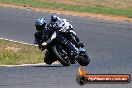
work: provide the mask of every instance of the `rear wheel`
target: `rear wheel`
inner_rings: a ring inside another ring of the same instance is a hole
[[[66,52],[60,47],[58,47],[54,46],[53,48],[53,52],[54,51],[56,56],[57,56],[59,62],[64,66],[70,66],[70,61],[68,56]]]

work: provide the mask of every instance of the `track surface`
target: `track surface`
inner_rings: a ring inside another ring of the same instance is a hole
[[[85,47],[90,57],[91,61],[91,63],[86,67],[85,68],[88,73],[124,73],[131,74],[132,76],[132,23],[124,22],[107,21],[103,20],[99,20],[91,18],[79,17],[72,16],[58,15],[61,17],[68,19],[73,25],[81,41],[85,43],[86,45]],[[79,65],[73,65],[69,67],[62,67],[59,63],[58,65],[54,65],[50,66],[46,65],[35,66],[15,67],[0,67],[0,88],[76,88],[80,87],[76,82],[75,77],[76,71]],[[36,18],[45,16],[48,21],[49,19],[51,14],[50,13],[42,12],[38,12],[30,10],[21,9],[7,8],[0,7],[0,37],[5,38],[21,41],[29,43],[33,43],[34,39],[33,35],[35,31],[34,27],[34,23],[36,19]],[[132,88],[132,84],[131,83],[129,84],[91,84],[85,85],[82,87],[87,88]]]

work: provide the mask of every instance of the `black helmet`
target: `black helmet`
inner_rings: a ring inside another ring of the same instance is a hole
[[[35,22],[36,29],[37,31],[41,31],[45,28],[46,24],[47,24],[45,19],[44,18],[40,18],[36,20],[38,21]]]
[[[57,22],[58,18],[56,15],[52,15],[51,18],[51,22]]]

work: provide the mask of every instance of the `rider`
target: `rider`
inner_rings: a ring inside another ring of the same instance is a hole
[[[36,20],[38,21],[35,22],[35,26],[37,31],[34,35],[35,39],[34,44],[38,44],[39,46],[39,50],[40,48],[43,52],[44,46],[42,46],[43,41],[42,43],[42,37],[45,32],[46,29],[47,31],[47,23],[45,19],[46,18],[40,18]],[[52,58],[52,54],[50,52],[46,51],[44,61],[46,64],[52,64],[55,60],[56,59]],[[48,36],[49,36],[49,35],[48,34]]]
[[[35,26],[37,31],[34,35],[35,39],[34,44],[42,45],[41,44],[42,37],[43,35],[43,31],[47,28],[47,24],[45,18],[41,18],[37,19],[37,21],[35,22]],[[41,48],[40,46],[39,48]]]

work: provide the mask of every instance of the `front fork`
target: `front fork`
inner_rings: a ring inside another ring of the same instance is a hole
[[[69,41],[64,37],[60,35],[58,37],[57,35],[56,42],[55,42],[57,46],[58,44],[62,46],[67,53],[70,58],[72,59],[77,55],[77,51],[73,45],[72,45],[70,41]]]

